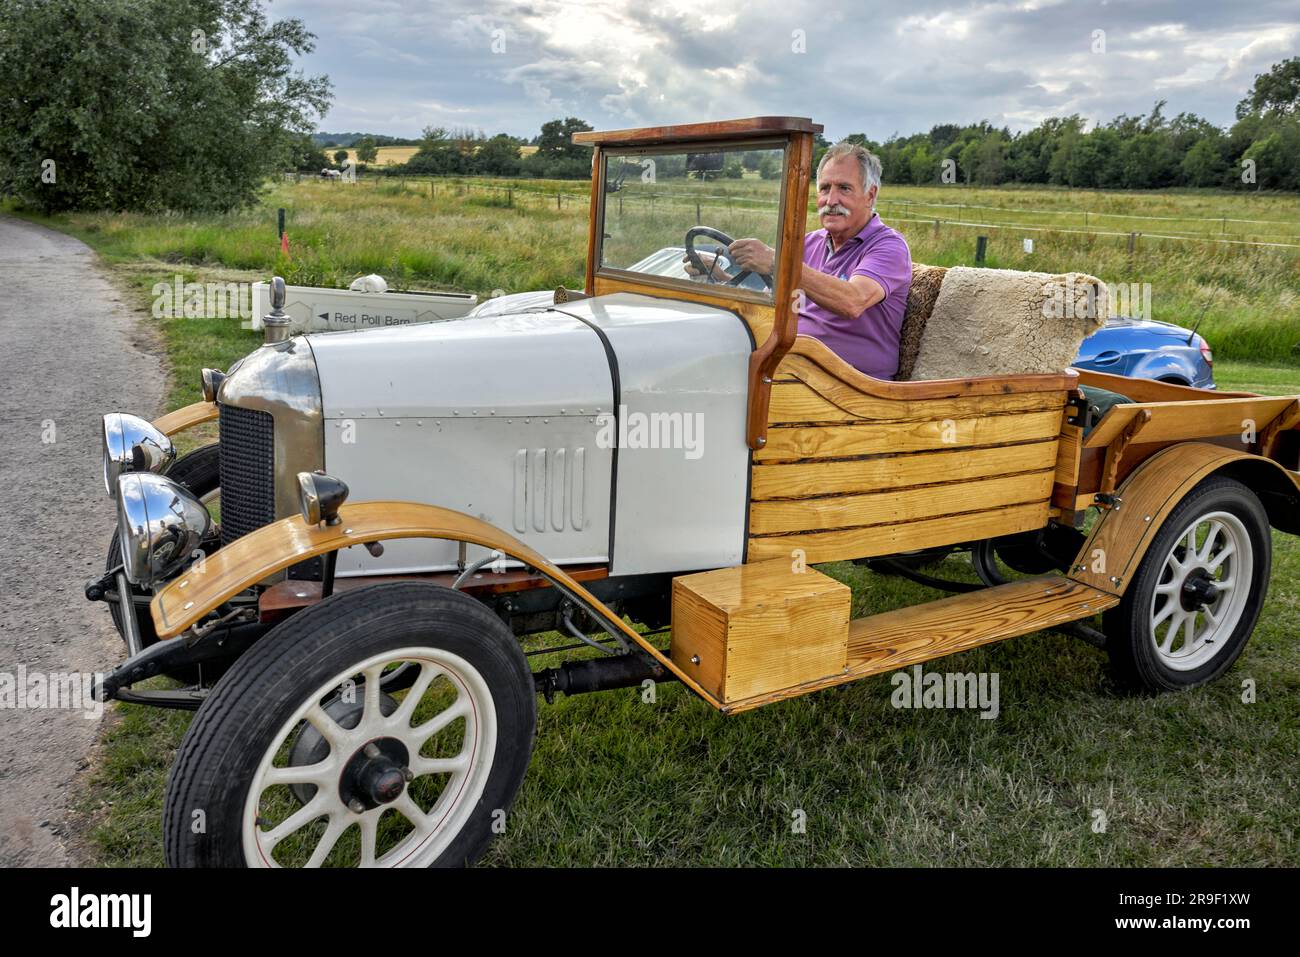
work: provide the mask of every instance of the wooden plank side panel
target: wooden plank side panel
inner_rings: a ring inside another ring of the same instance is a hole
[[[801,459],[856,456],[872,454],[916,452],[995,445],[1056,437],[1061,430],[1061,413],[1054,410],[1034,412],[942,418],[931,417],[915,422],[884,422],[856,423],[833,426],[780,426],[769,429],[767,446],[754,453],[754,461],[763,463]]]
[[[965,449],[841,460],[755,465],[752,470],[751,498],[756,501],[780,498],[805,498],[821,495],[865,493],[927,485],[939,485],[982,478],[1039,471],[1054,468],[1057,457],[1057,439],[989,448]]]
[[[809,563],[817,563],[894,554],[899,552],[965,542],[1042,528],[1047,523],[1049,504],[1045,499],[1038,502],[904,523],[864,528],[759,537],[751,537],[748,542],[747,561],[788,558],[798,549]]]
[[[797,338],[792,348],[773,375],[785,379],[798,378],[834,400],[836,391],[846,390],[869,396],[900,401],[973,395],[1012,394],[1071,391],[1078,387],[1078,375],[1071,370],[1058,374],[1022,374],[929,380],[886,380],[869,376],[849,364],[818,339],[805,335]]]
[[[1054,471],[1045,471],[903,490],[853,495],[822,496],[808,499],[754,502],[751,509],[750,532],[752,536],[895,524],[1011,505],[1046,501],[1050,496],[1054,480]]]
[[[777,381],[772,384],[768,424],[773,427],[792,423],[887,422],[928,422],[979,416],[1064,409],[1066,392],[1051,392],[909,400],[877,399],[857,393],[840,395],[833,402],[803,382],[795,381]]]

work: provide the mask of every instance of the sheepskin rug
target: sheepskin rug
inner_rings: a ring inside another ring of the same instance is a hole
[[[895,379],[904,380],[910,378],[919,353],[922,336],[939,294],[948,267],[935,266],[913,263],[910,289],[900,333],[899,369]]]
[[[1080,273],[1055,274],[953,266],[946,271],[932,312],[925,326],[911,380],[923,380],[985,376],[1060,373],[1072,364],[1084,339],[1102,326],[1108,313],[1107,287],[1098,278]]]

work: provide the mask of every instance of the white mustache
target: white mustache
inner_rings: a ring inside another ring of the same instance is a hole
[[[851,215],[850,210],[841,204],[836,203],[831,205],[819,205],[817,210],[819,217],[827,215],[838,215],[847,216]]]

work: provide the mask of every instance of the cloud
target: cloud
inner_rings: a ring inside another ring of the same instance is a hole
[[[875,1],[838,9],[805,0],[761,0],[725,6],[690,0],[438,0],[309,0],[276,0],[275,16],[299,16],[318,37],[316,52],[303,59],[304,69],[330,74],[339,96],[322,129],[353,129],[390,116],[394,125],[373,131],[409,135],[451,113],[463,125],[532,136],[546,119],[575,114],[600,127],[696,121],[759,114],[811,115],[834,137],[860,131],[875,139],[927,129],[936,123],[986,120],[1022,131],[1048,116],[1078,113],[1093,122],[1149,110],[1155,99],[1169,99],[1168,114],[1188,110],[1225,125],[1256,75],[1300,47],[1294,0],[1260,0],[1228,6],[1213,0],[1153,0],[1140,4],[1082,0],[916,0],[905,5]]]

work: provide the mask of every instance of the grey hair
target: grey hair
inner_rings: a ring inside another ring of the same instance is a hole
[[[874,154],[861,145],[842,140],[828,149],[818,164],[817,173],[818,179],[826,162],[843,157],[851,157],[856,160],[859,166],[864,192],[869,192],[872,187],[879,187],[881,182],[882,166],[880,159]]]

